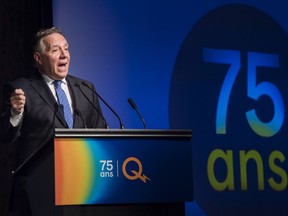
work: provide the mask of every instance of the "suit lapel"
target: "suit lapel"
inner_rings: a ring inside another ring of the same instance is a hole
[[[80,99],[82,96],[80,92],[76,86],[76,82],[74,78],[68,75],[66,78],[70,92],[70,94],[72,102],[73,109],[74,111],[78,108],[82,106],[80,103],[79,97]],[[83,123],[82,120],[77,117],[78,116],[74,114],[74,127],[83,127]],[[78,101],[77,99],[78,97]]]
[[[65,127],[67,127],[67,123],[66,122],[63,114],[60,109],[60,108],[51,91],[41,76],[36,79],[30,79],[30,84],[33,89],[37,92],[39,93],[39,95],[42,99],[42,100],[46,102],[50,109],[54,112],[56,116],[63,125]]]

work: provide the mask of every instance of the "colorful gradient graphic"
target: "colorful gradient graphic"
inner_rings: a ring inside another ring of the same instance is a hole
[[[105,189],[105,183],[100,181],[97,177],[97,172],[101,167],[95,167],[99,159],[99,155],[104,156],[105,154],[96,140],[88,139],[80,139],[82,138],[74,139],[63,139],[59,138],[55,140],[55,205],[82,204],[90,204],[97,203],[97,200]]]

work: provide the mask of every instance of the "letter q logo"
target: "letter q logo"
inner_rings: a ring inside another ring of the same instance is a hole
[[[122,167],[122,171],[125,177],[130,180],[134,180],[139,179],[143,181],[145,183],[148,181],[146,180],[152,181],[144,174],[143,173],[143,168],[142,164],[140,160],[134,157],[128,157],[123,163]],[[128,174],[127,169],[127,164],[129,163],[132,162],[136,163],[138,167],[138,171],[134,170],[130,170],[133,175]]]

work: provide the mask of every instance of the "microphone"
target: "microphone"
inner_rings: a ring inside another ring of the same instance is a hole
[[[100,115],[104,122],[106,129],[109,129],[109,127],[107,123],[105,118],[104,117],[102,113],[95,105],[87,96],[83,91],[80,86],[78,82],[76,82],[75,85],[77,87],[81,90],[80,91],[82,94],[93,107],[98,113]]]
[[[79,109],[75,109],[74,111],[81,119],[83,123],[85,129],[87,129],[87,126],[82,114]]]
[[[83,81],[82,80],[82,84],[88,88],[94,93],[95,93],[100,100],[104,103],[117,118],[120,124],[120,128],[123,129],[124,129],[124,125],[123,125],[121,120],[119,116],[112,108],[99,94],[90,86],[89,86],[87,82]]]
[[[137,113],[141,120],[145,130],[146,128],[147,130],[146,124],[142,116],[139,112],[136,105],[133,100],[132,98],[128,98],[128,101],[131,106]]]

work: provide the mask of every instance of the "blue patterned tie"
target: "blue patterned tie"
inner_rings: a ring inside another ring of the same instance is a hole
[[[72,128],[73,126],[73,119],[69,103],[66,95],[64,91],[61,86],[62,81],[60,80],[55,80],[54,83],[56,92],[58,99],[59,106],[63,108],[64,116],[69,128]]]

